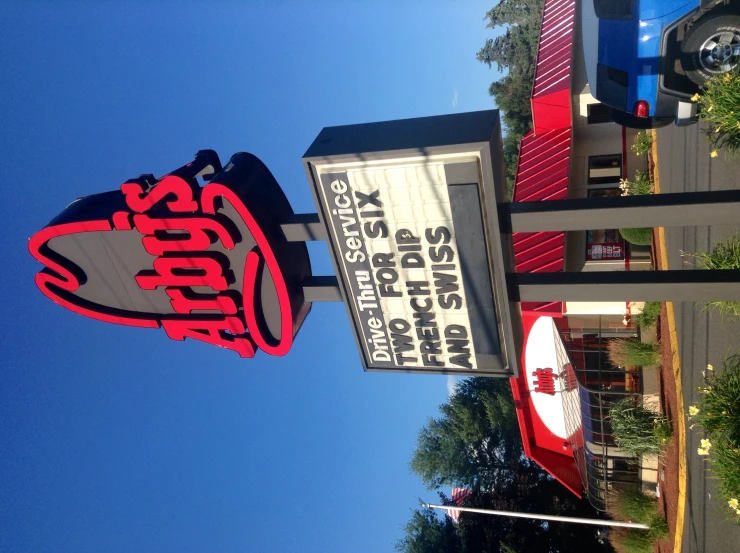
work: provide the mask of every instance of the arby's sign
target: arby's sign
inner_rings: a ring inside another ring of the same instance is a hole
[[[561,439],[568,439],[565,421],[563,399],[563,394],[578,392],[570,390],[568,372],[570,365],[567,354],[552,318],[541,316],[532,323],[525,338],[524,359],[527,386],[530,400],[539,418],[552,435]]]
[[[280,230],[280,221],[293,212],[279,185],[261,161],[249,153],[235,154],[223,169],[214,151],[200,151],[194,161],[159,179],[147,174],[122,184],[120,190],[79,198],[29,240],[29,251],[44,267],[36,276],[36,284],[44,295],[73,312],[106,322],[145,328],[161,328],[172,340],[196,340],[231,350],[246,358],[253,357],[258,349],[272,355],[286,355],[311,306],[304,300],[301,282],[312,273],[305,243],[287,241]],[[197,177],[209,182],[201,187]]]
[[[509,377],[519,375],[521,314],[505,275],[514,268],[507,242],[501,238],[497,206],[505,194],[499,114],[496,110],[324,128],[302,158],[318,211],[296,215],[279,185],[265,165],[250,153],[237,153],[223,166],[214,150],[198,151],[193,161],[159,178],[146,174],[125,182],[119,189],[76,199],[29,240],[30,254],[44,266],[34,278],[43,295],[70,311],[100,321],[142,328],[161,329],[171,340],[208,343],[250,359],[260,351],[277,356],[287,355],[314,301],[345,302],[364,370]],[[334,267],[333,274],[313,276],[306,241],[326,241]]]

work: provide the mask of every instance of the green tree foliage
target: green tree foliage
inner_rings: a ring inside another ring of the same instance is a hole
[[[413,510],[411,519],[404,528],[406,536],[395,544],[396,550],[403,553],[454,553],[461,552],[461,540],[454,523],[449,517],[439,518],[431,507]]]
[[[447,403],[440,406],[440,417],[430,418],[420,432],[411,463],[411,469],[418,475],[429,489],[457,485],[490,487],[500,478],[515,469],[522,452],[521,443],[509,382],[505,379],[481,378],[470,378],[457,383],[454,394]]]
[[[485,15],[484,20],[488,20],[487,27],[501,32],[493,39],[488,39],[477,55],[477,59],[490,67],[495,63],[498,70],[507,72],[504,77],[490,85],[489,92],[493,97],[498,108],[502,111],[506,134],[504,141],[504,151],[507,179],[510,191],[513,189],[518,157],[518,149],[521,138],[531,129],[532,119],[530,99],[533,83],[540,26],[544,0],[502,0]]]
[[[462,485],[469,487],[474,492],[464,500],[464,506],[500,510],[595,518],[597,514],[586,500],[580,500],[533,462],[523,457],[519,430],[509,382],[505,379],[471,378],[459,382],[447,403],[440,406],[440,417],[429,419],[420,433],[410,466],[430,489]],[[406,537],[395,545],[403,553],[435,553],[439,551],[494,553],[505,551],[541,551],[553,553],[578,551],[601,552],[612,551],[610,547],[600,545],[596,540],[594,527],[573,524],[545,523],[540,521],[463,512],[456,526],[442,514],[434,515],[427,509],[414,511],[410,523],[405,527]],[[443,504],[453,504],[444,494],[439,493]],[[451,528],[456,531],[457,540],[450,535]]]
[[[567,523],[544,522],[535,520],[462,512],[457,525],[461,543],[461,552],[498,553],[507,549],[519,552],[542,551],[554,553],[571,553],[575,551],[586,551],[593,553],[612,551],[610,547],[600,545],[597,541],[594,527]],[[514,478],[503,481],[500,486],[487,492],[478,491],[465,499],[465,506],[487,509],[595,518],[597,513],[586,501],[578,499],[533,463],[524,462]]]

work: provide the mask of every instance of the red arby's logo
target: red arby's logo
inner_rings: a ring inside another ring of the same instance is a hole
[[[553,372],[553,368],[538,368],[532,372],[532,376],[535,377],[534,383],[535,385],[534,392],[543,393],[553,395],[556,393],[555,384],[555,380],[559,378],[559,376]]]
[[[285,196],[266,166],[252,154],[236,153],[223,169],[214,151],[199,151],[194,161],[158,180],[148,174],[124,183],[119,191],[93,195],[75,201],[29,241],[29,252],[45,266],[35,277],[39,289],[53,301],[77,313],[106,322],[149,328],[161,327],[174,340],[194,339],[236,351],[241,357],[253,357],[257,348],[273,355],[286,355],[311,305],[304,301],[301,283],[311,274],[306,244],[286,241],[279,224],[293,213]],[[211,181],[201,188],[197,177]]]

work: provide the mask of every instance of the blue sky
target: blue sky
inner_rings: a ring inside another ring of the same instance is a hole
[[[84,319],[50,302],[34,287],[33,276],[40,267],[26,251],[27,239],[76,197],[117,188],[126,179],[148,171],[160,175],[186,162],[198,149],[214,148],[224,160],[237,151],[250,151],[265,161],[299,213],[315,211],[300,158],[322,127],[492,108],[486,88],[497,75],[474,59],[490,32],[481,19],[494,1],[356,2],[90,2],[3,2],[0,6],[0,138],[5,170],[0,211],[4,228],[0,251],[5,262],[0,389],[0,552],[363,552],[390,551],[418,498],[435,499],[407,469],[418,429],[448,395],[446,377],[363,373],[343,305],[316,304],[288,357],[240,360],[234,353],[194,342],[171,342],[162,331],[131,329]],[[331,272],[326,247],[318,243],[310,246],[315,275]]]

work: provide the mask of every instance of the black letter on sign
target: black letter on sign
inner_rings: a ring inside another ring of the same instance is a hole
[[[359,202],[357,207],[360,209],[369,203],[377,207],[382,207],[382,202],[378,199],[379,195],[379,190],[377,190],[368,195],[358,191],[355,191],[355,195]]]

